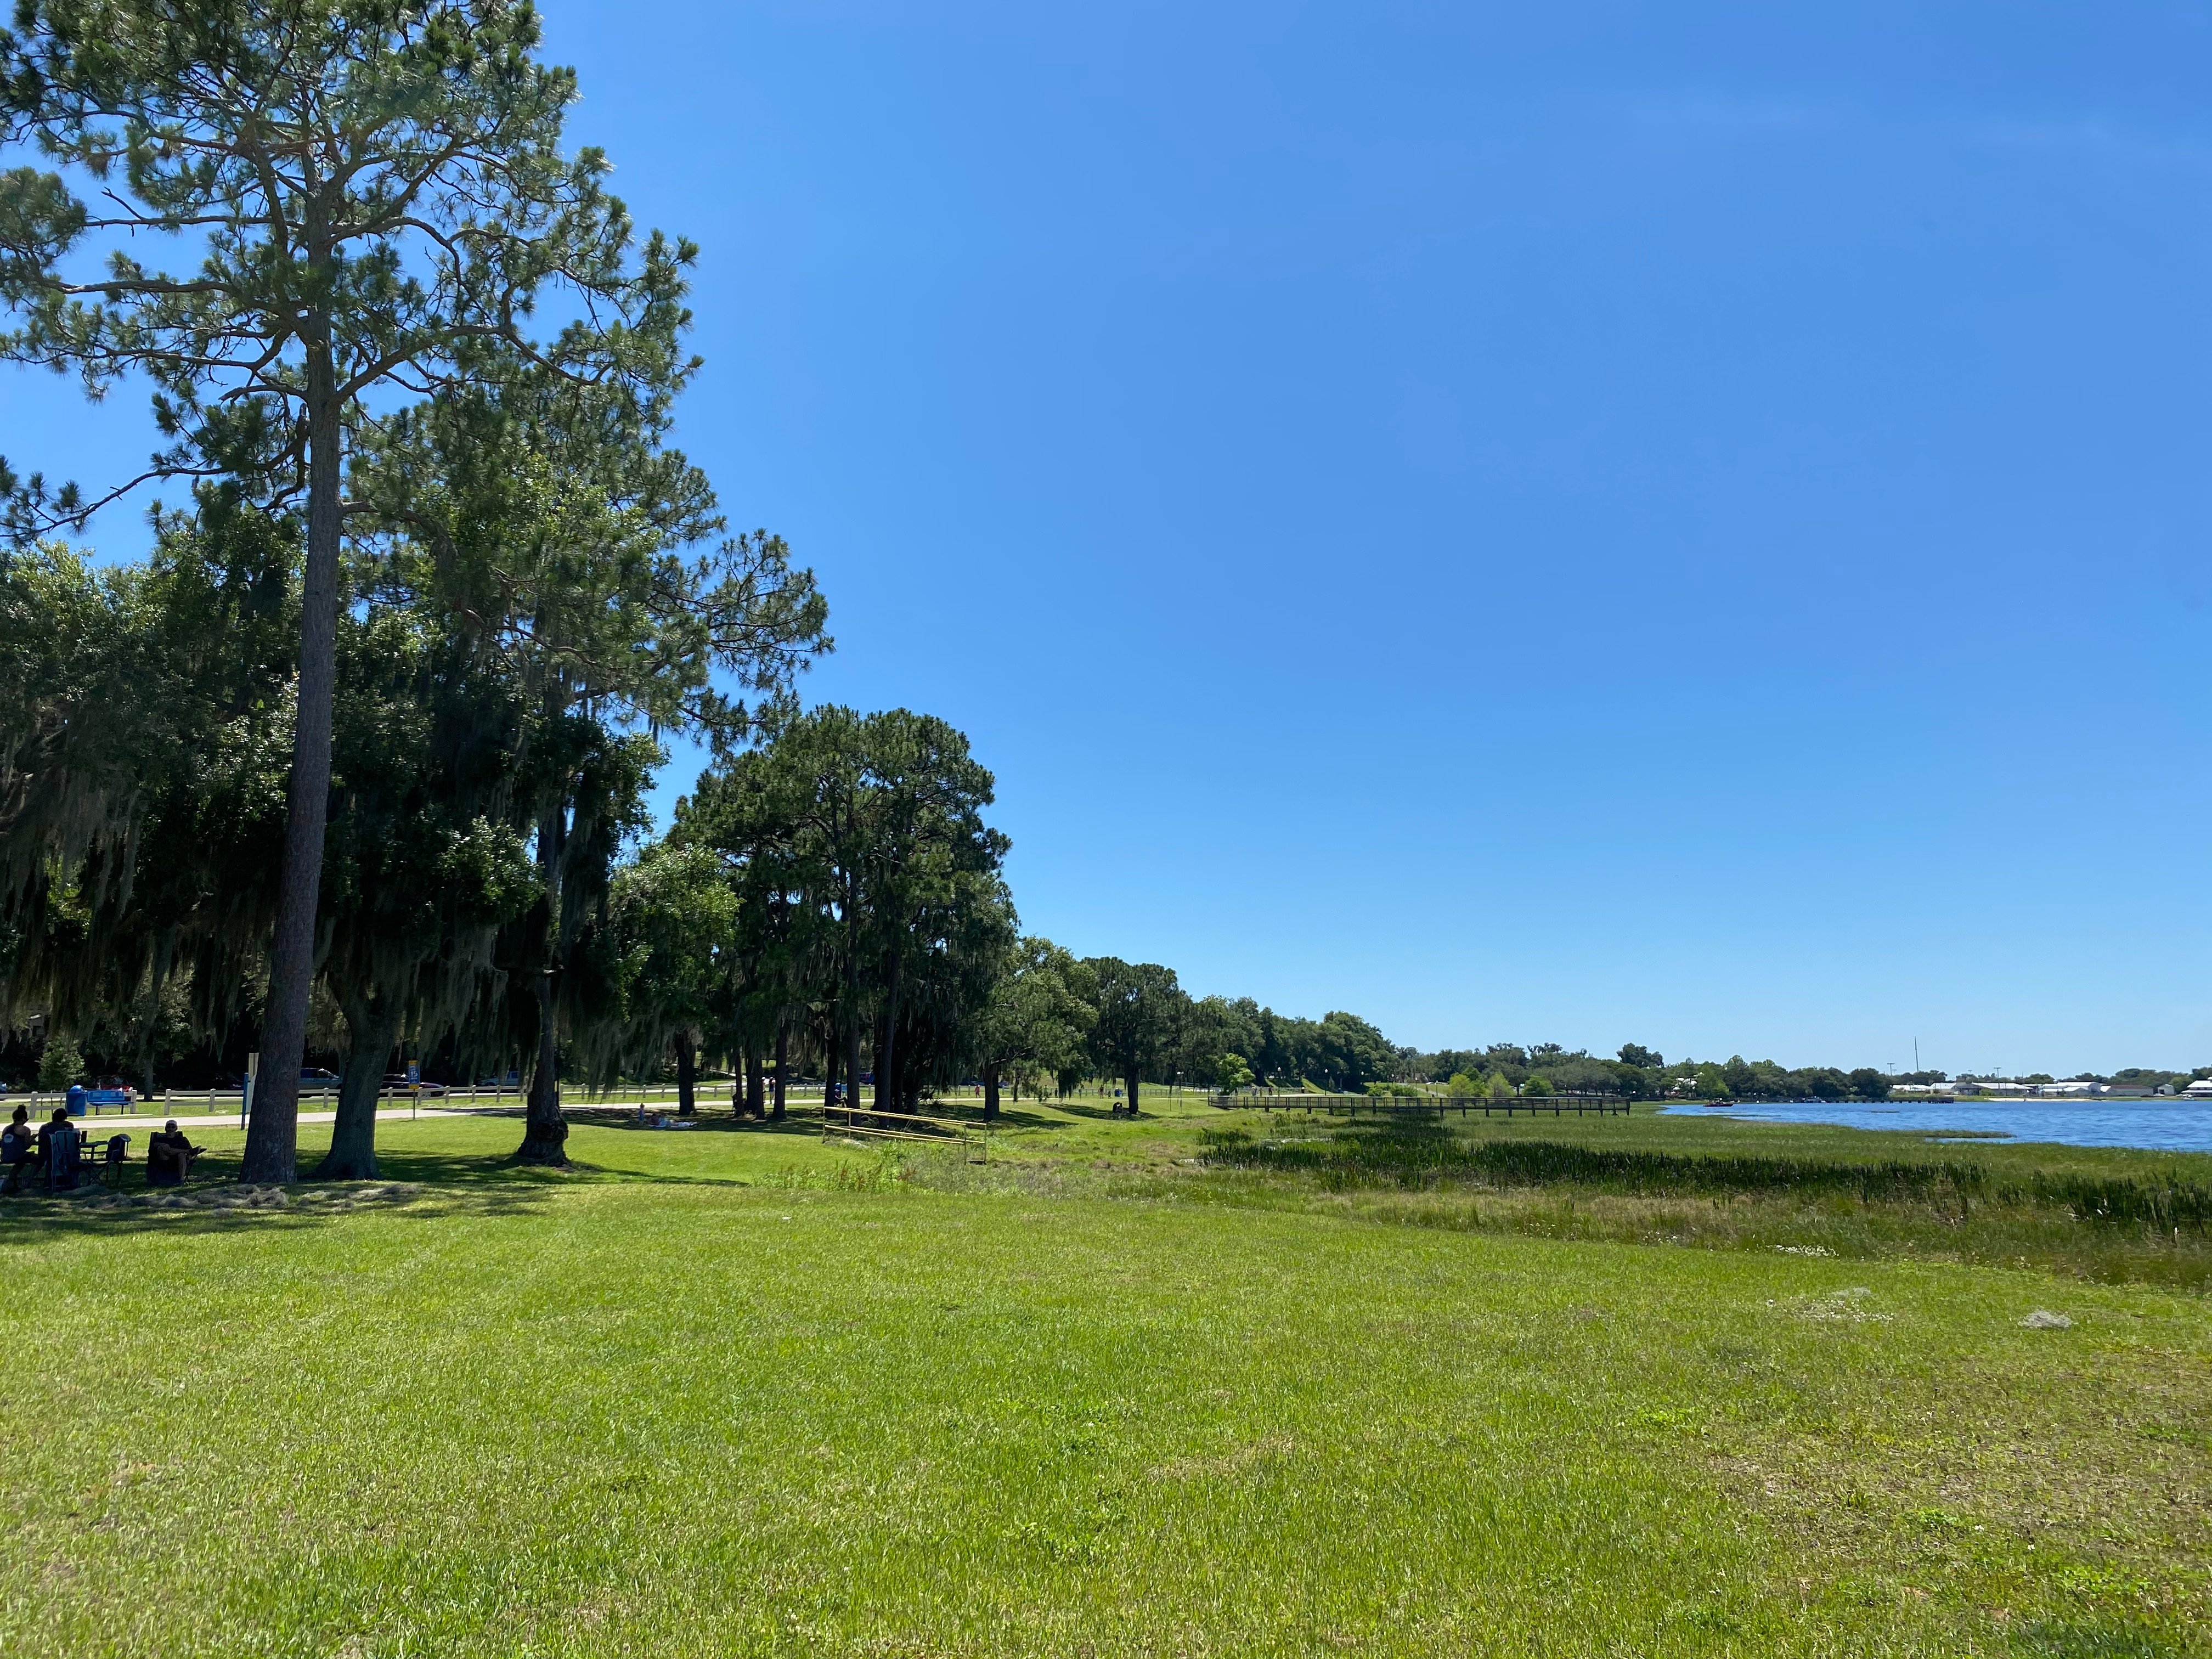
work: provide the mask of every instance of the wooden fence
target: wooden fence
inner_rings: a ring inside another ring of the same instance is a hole
[[[933,1142],[963,1146],[980,1153],[988,1144],[972,1125],[957,1121],[887,1111],[851,1104],[832,1104],[823,1107],[823,1137],[826,1139],[836,1135],[858,1139]]]

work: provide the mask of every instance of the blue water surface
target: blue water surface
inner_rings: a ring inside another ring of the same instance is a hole
[[[1740,1103],[1719,1109],[1700,1104],[1675,1104],[1662,1109],[1666,1115],[1724,1115],[1749,1121],[1833,1125],[1857,1128],[1925,1133],[1996,1134],[2012,1140],[2181,1152],[2212,1152],[2212,1101],[2171,1099],[1972,1100],[1940,1103],[1923,1101],[1861,1102]]]

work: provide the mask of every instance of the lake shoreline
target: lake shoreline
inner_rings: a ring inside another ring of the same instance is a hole
[[[1735,1102],[1719,1106],[1678,1102],[1661,1107],[1661,1115],[1693,1117],[1727,1116],[1750,1122],[1825,1126],[1876,1132],[1962,1137],[2002,1144],[2033,1143],[2164,1152],[2212,1152],[2212,1102],[2151,1097],[2111,1099],[1964,1099],[1954,1102]]]

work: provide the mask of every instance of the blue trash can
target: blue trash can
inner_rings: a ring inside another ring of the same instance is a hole
[[[84,1116],[87,1110],[87,1090],[80,1084],[71,1084],[67,1090],[65,1096],[65,1109],[70,1116]]]

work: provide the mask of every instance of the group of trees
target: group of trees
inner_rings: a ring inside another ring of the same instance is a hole
[[[1059,975],[1058,956],[1026,951],[1000,872],[1007,840],[981,821],[994,784],[961,734],[939,720],[901,710],[865,715],[835,706],[770,714],[752,745],[723,753],[679,806],[670,833],[617,873],[602,942],[618,1005],[602,1065],[647,1069],[672,1049],[684,1109],[690,1110],[700,1055],[737,1060],[746,1104],[758,1110],[770,1085],[777,1116],[793,1066],[819,1066],[829,1078],[874,1078],[878,1104],[916,1102],[925,1090],[994,1060],[1002,1066],[1018,1055],[985,1054],[988,1016],[1005,980],[1023,975],[1040,988]]]
[[[1771,1060],[1746,1061],[1739,1055],[1723,1062],[1686,1063],[1676,1075],[1692,1079],[1687,1091],[1703,1098],[1758,1100],[1881,1100],[1890,1097],[1891,1080],[1876,1068],[1859,1067],[1846,1072],[1832,1067],[1785,1068]]]
[[[802,1063],[908,1103],[956,1076],[1041,1090],[1103,1073],[1137,1091],[1158,1079],[1319,1074],[1353,1087],[1388,1067],[1389,1047],[1358,1020],[1285,1021],[1249,1004],[1192,1003],[1163,967],[1071,955],[1020,933],[1000,872],[1006,842],[981,821],[992,785],[957,732],[924,715],[795,708],[793,678],[827,642],[823,599],[775,537],[729,534],[707,479],[667,442],[675,403],[698,367],[685,348],[687,244],[635,233],[598,153],[561,145],[574,76],[538,61],[537,18],[522,0],[223,0],[184,9],[145,0],[25,0],[1,39],[0,299],[13,319],[0,355],[76,376],[95,398],[131,379],[149,386],[161,446],[139,473],[94,494],[0,470],[0,1024],[40,1027],[47,1069],[84,1052],[147,1073],[184,1048],[220,1056],[245,1030],[263,1055],[245,1163],[249,1179],[294,1177],[298,1083],[311,1038],[343,1072],[329,1176],[372,1173],[376,1090],[403,1049],[458,1072],[516,1066],[530,1079],[522,1158],[562,1159],[561,1079],[671,1065],[688,1094],[705,1063],[729,1061],[754,1109]],[[719,756],[664,838],[629,858],[663,732],[706,738]],[[143,483],[173,489],[143,562],[100,563],[60,537]]]
[[[519,0],[218,0],[186,9],[142,0],[25,0],[0,40],[0,136],[28,163],[0,170],[0,297],[15,318],[0,353],[78,376],[95,397],[131,375],[149,381],[163,446],[140,475],[94,497],[0,465],[0,505],[15,547],[0,564],[0,1013],[149,1053],[163,1030],[253,1022],[264,1060],[246,1155],[250,1178],[292,1178],[301,1063],[318,1006],[343,1027],[348,1084],[328,1173],[366,1173],[374,1090],[401,1034],[473,1060],[525,1055],[535,1079],[522,1157],[559,1159],[558,1056],[568,1025],[592,1026],[605,1000],[587,947],[665,730],[689,727],[733,744],[826,640],[822,599],[775,537],[728,535],[706,479],[665,443],[673,404],[698,365],[684,350],[687,245],[635,235],[597,152],[561,152],[574,75],[538,61],[536,14]],[[155,548],[143,564],[100,568],[52,537],[149,479],[184,488],[189,505],[155,511]],[[173,270],[144,263],[164,243],[182,257]]]
[[[245,1160],[249,1179],[294,1177],[298,1082],[311,1038],[344,1075],[327,1176],[373,1173],[375,1092],[403,1049],[458,1072],[517,1066],[530,1080],[522,1158],[562,1159],[561,1079],[672,1066],[688,1096],[706,1063],[730,1062],[753,1109],[803,1064],[908,1103],[956,1077],[1041,1091],[1099,1073],[1121,1080],[1132,1110],[1145,1083],[1314,1076],[1351,1088],[1385,1074],[1393,1052],[1363,1021],[1283,1019],[1249,1002],[1191,1001],[1164,967],[1071,955],[1020,932],[1000,871],[1007,843],[981,818],[992,784],[957,732],[924,715],[796,709],[793,678],[827,642],[823,599],[774,536],[728,534],[708,480],[667,442],[675,402],[699,366],[685,349],[687,244],[635,233],[596,152],[562,153],[574,74],[538,61],[537,18],[522,0],[223,0],[183,9],[148,0],[24,0],[1,42],[0,299],[13,319],[0,355],[76,376],[94,398],[131,379],[149,386],[161,446],[139,473],[95,493],[0,469],[0,1024],[41,1030],[47,1070],[80,1052],[147,1073],[185,1048],[219,1057],[246,1030],[263,1056]],[[706,738],[719,756],[664,838],[629,858],[663,732]],[[172,489],[143,562],[100,563],[59,538],[143,483]]]
[[[1091,1077],[1113,1079],[1134,1113],[1147,1084],[1232,1088],[1265,1080],[1358,1090],[1389,1075],[1397,1054],[1373,1025],[1340,1012],[1316,1021],[1279,1016],[1249,1000],[1191,999],[1167,967],[1107,957],[1079,958],[1048,940],[1023,935],[1000,870],[1008,843],[981,819],[994,781],[944,722],[899,710],[869,716],[830,706],[766,719],[756,744],[722,755],[678,806],[670,831],[614,875],[608,921],[597,935],[620,1006],[599,1064],[640,1071],[672,1064],[683,1110],[692,1108],[702,1058],[729,1063],[740,1109],[780,1115],[785,1081],[799,1071],[838,1090],[854,1079],[872,1085],[878,1107],[911,1109],[929,1093],[971,1080],[981,1084],[986,1116],[997,1116],[1004,1091],[1065,1094]]]
[[[1295,1018],[1244,999],[1191,998],[1164,966],[1073,955],[1021,931],[1000,871],[1008,843],[983,821],[994,783],[957,731],[927,715],[797,708],[794,678],[829,643],[823,599],[776,537],[730,533],[708,479],[668,442],[675,403],[699,367],[686,348],[688,244],[635,231],[597,152],[562,150],[574,74],[538,61],[536,15],[523,0],[22,0],[0,40],[1,356],[75,375],[94,397],[132,378],[149,385],[161,446],[141,472],[93,495],[0,466],[0,1019],[11,1047],[35,1013],[45,1072],[94,1054],[145,1073],[190,1050],[218,1065],[247,1031],[264,1055],[246,1147],[249,1179],[294,1177],[297,1087],[310,1040],[341,1060],[344,1083],[326,1175],[373,1174],[375,1091],[402,1049],[459,1073],[517,1066],[530,1081],[521,1158],[562,1159],[562,1078],[672,1070],[688,1108],[704,1071],[726,1065],[741,1109],[774,1115],[799,1071],[908,1106],[957,1079],[1036,1093],[1110,1077],[1135,1111],[1146,1085],[1571,1090],[1754,1097],[1886,1093],[1877,1073],[1665,1060],[1632,1043],[1610,1060],[1550,1046],[1419,1053],[1348,1012]],[[102,565],[61,538],[149,481],[183,493],[155,510],[146,558]],[[643,796],[672,730],[709,741],[717,757],[661,839],[640,848]]]

